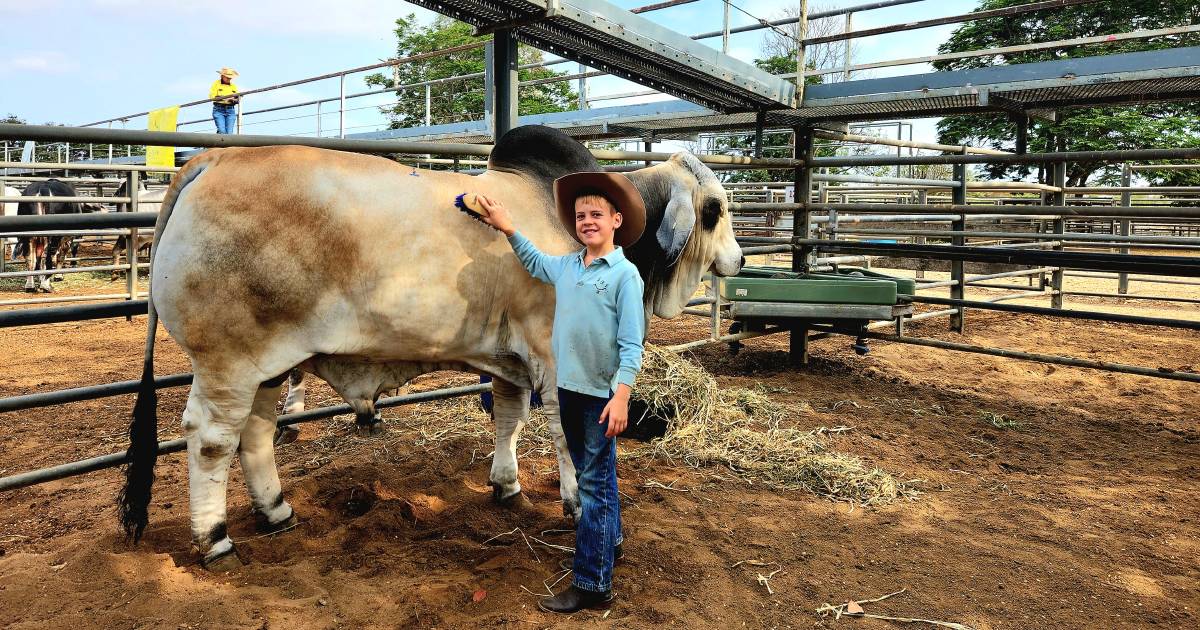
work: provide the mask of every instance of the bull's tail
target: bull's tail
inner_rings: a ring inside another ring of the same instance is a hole
[[[154,469],[158,452],[157,427],[157,398],[153,369],[153,356],[158,319],[153,298],[152,284],[147,298],[148,316],[148,329],[141,380],[129,430],[130,443],[126,455],[125,484],[119,496],[118,516],[126,536],[136,542],[140,539],[148,523],[148,510],[155,476]],[[155,227],[155,237],[150,256],[152,266],[158,243],[180,193],[219,157],[220,150],[206,152],[188,162],[175,177],[166,194]]]

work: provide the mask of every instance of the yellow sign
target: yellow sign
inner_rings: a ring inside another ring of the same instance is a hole
[[[148,113],[148,131],[164,131],[175,132],[177,128],[177,118],[180,106],[172,106],[165,108],[154,110]],[[146,166],[175,167],[175,146],[147,146],[146,151]]]

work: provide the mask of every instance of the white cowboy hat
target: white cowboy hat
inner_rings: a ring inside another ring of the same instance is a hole
[[[223,67],[217,71],[219,75],[224,76],[231,78],[238,76],[239,73],[235,70],[231,68],[227,67]]]

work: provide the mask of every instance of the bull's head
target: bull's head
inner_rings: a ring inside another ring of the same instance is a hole
[[[745,260],[735,239],[725,191],[711,170],[690,153],[679,152],[663,163],[627,174],[644,197],[647,209],[647,225],[641,239],[627,249],[626,255],[640,270],[644,281],[647,309],[660,317],[671,318],[679,315],[706,273],[711,270],[722,276],[736,276]]]

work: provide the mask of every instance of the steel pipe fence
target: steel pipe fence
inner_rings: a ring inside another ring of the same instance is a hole
[[[0,478],[0,492],[13,490],[68,477],[119,466],[127,462],[127,452],[119,452],[60,465],[36,470]],[[380,409],[471,395],[491,390],[491,383],[441,389],[399,396],[383,398],[376,402],[376,407]],[[277,426],[287,426],[354,413],[352,408],[347,404],[343,404],[277,416]],[[158,456],[186,450],[186,437],[158,442]]]
[[[1040,274],[1065,268],[1111,270],[1200,276],[1200,262],[1179,257],[1086,254],[1079,252],[1025,252],[1008,248],[953,246],[907,246],[794,237],[780,239],[744,238],[742,242],[763,244],[742,248],[745,254],[781,252],[793,253],[793,265],[803,250],[883,252],[879,255],[915,255],[933,259],[1013,262],[1017,264],[1055,265],[1031,270],[965,277],[962,284],[993,278]],[[823,223],[856,222],[855,215],[839,216],[839,211],[875,212],[880,221],[912,221],[967,222],[983,216],[1008,219],[1018,217],[1047,221],[1060,220],[1063,216],[1086,217],[1106,216],[1105,211],[1127,212],[1129,216],[1156,218],[1200,217],[1200,208],[1148,208],[1144,206],[1088,207],[1061,205],[986,206],[910,204],[833,204],[813,202],[810,196],[805,203],[752,203],[730,204],[731,210],[793,212],[793,234],[807,234],[799,225],[811,227]],[[957,307],[912,316],[909,321],[963,313],[966,307],[1194,329],[1200,329],[1200,322],[996,303],[1031,296],[1019,293],[984,300],[952,300],[914,295],[913,301]],[[130,300],[124,303],[0,311],[0,327],[23,326],[145,314],[146,300]],[[69,229],[120,228],[147,228],[153,226],[156,213],[122,213],[118,214],[38,217],[36,222],[27,217],[0,217],[0,232],[34,232],[51,228]],[[138,381],[114,383],[0,399],[0,412],[132,393]],[[114,454],[0,479],[0,491],[122,464],[125,453]],[[336,145],[351,150],[386,153],[418,152],[422,154],[485,155],[489,147],[474,145],[446,145],[442,144],[352,140]],[[720,336],[721,301],[719,297],[719,279],[713,279],[713,297],[692,300],[688,307],[711,303],[713,308],[702,312],[715,320],[710,338],[669,348],[678,351],[715,343],[724,343],[791,330],[782,328]],[[710,156],[709,163],[718,165],[765,166],[809,171],[821,161],[802,154],[798,159],[780,158],[766,160],[731,156]],[[1043,355],[1051,358],[1074,361],[1066,364],[1134,374],[1200,382],[1200,375],[1196,375]],[[988,155],[920,156],[927,157],[967,158],[950,164],[989,163],[994,159],[1023,158],[1032,162],[1062,160],[1066,154],[1084,160],[1099,152],[1073,152],[1026,156]],[[382,407],[486,391],[486,384],[383,399]],[[279,417],[281,425],[351,413],[347,404]],[[593,150],[598,159],[664,160],[671,156],[665,153]],[[278,136],[242,136],[210,146],[267,146]],[[1167,150],[1132,152],[1142,159],[1159,159],[1164,151],[1181,159],[1193,159],[1187,150]],[[156,378],[155,388],[181,386],[190,381],[190,375],[182,374]],[[1065,239],[1092,235],[1061,232],[1039,236],[1021,233],[1020,238],[1054,239],[1056,244]],[[173,134],[175,141],[158,136],[142,140],[173,144],[184,143],[178,136],[190,139],[216,134]],[[150,168],[119,166],[107,170],[128,171],[131,182]],[[182,439],[160,443],[160,452],[174,452],[184,448]],[[959,229],[948,234],[985,237],[1006,232],[974,233]],[[45,163],[30,164],[14,163],[21,167],[47,168]],[[829,211],[830,217],[808,216],[811,211]],[[1112,159],[1129,159],[1130,152],[1116,152]],[[984,348],[1018,358],[1021,353]],[[1062,295],[1060,288],[1036,296]],[[838,258],[812,259],[813,264]],[[933,211],[940,214],[898,214]],[[889,157],[889,163],[896,163],[904,158]],[[802,212],[809,220],[795,221]],[[1112,241],[1113,235],[1094,235]],[[0,125],[0,137],[9,130]],[[138,293],[132,289],[127,295],[132,298]],[[78,170],[81,165],[62,165]]]

